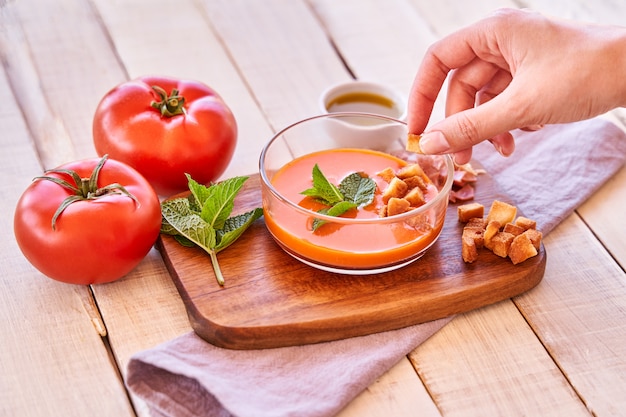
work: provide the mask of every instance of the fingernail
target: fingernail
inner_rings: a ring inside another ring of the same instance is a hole
[[[501,144],[496,141],[489,139],[489,141],[493,146],[498,153],[503,156],[506,156],[502,147]]]
[[[438,154],[443,153],[449,151],[450,148],[445,136],[439,131],[434,131],[423,134],[419,143],[422,151],[427,154]]]

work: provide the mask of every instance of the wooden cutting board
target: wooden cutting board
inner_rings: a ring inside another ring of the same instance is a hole
[[[420,259],[410,265],[395,271],[382,274],[357,276],[324,272],[305,265],[283,252],[273,240],[266,228],[262,218],[256,221],[235,244],[217,254],[225,279],[225,287],[217,285],[209,256],[199,248],[183,247],[171,237],[162,235],[157,245],[186,307],[192,327],[199,336],[217,346],[234,349],[259,349],[322,342],[396,329],[468,311],[509,298],[529,290],[541,281],[545,269],[546,255],[543,245],[537,256],[517,265],[484,249],[475,263],[465,264],[461,255],[461,238],[462,226],[457,220],[457,206],[450,203],[444,228],[436,244]],[[246,183],[236,201],[236,212],[242,212],[261,205],[259,177],[254,174]],[[496,184],[488,174],[480,175],[476,188],[476,201],[484,204],[487,211],[494,199],[509,200],[498,192]]]

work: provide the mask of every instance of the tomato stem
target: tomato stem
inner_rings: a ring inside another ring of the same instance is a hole
[[[185,98],[179,94],[179,89],[174,88],[169,96],[164,89],[156,85],[151,87],[159,97],[160,101],[155,100],[151,102],[151,106],[159,111],[162,117],[171,117],[182,114],[186,114],[186,111],[184,107],[185,102]]]
[[[78,201],[93,200],[103,197],[110,194],[119,194],[124,195],[130,198],[138,205],[138,199],[129,192],[120,184],[116,183],[110,184],[98,189],[98,180],[100,172],[109,155],[104,155],[100,160],[89,178],[81,178],[74,170],[58,169],[47,170],[45,174],[53,173],[58,174],[67,175],[71,177],[74,184],[64,179],[47,175],[35,177],[32,181],[39,180],[45,180],[53,182],[69,190],[71,193],[60,205],[53,216],[52,221],[52,229],[56,231],[56,222],[58,218],[68,206]]]

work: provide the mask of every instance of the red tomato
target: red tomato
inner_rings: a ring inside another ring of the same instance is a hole
[[[199,183],[206,184],[217,181],[229,164],[235,149],[237,136],[237,126],[233,114],[217,93],[204,84],[194,81],[163,77],[143,77],[121,84],[107,93],[97,107],[93,123],[93,133],[95,148],[99,155],[109,154],[111,158],[124,162],[138,170],[153,186],[159,195],[168,196],[188,189],[186,173]]]
[[[95,284],[115,281],[130,272],[146,255],[158,237],[161,223],[160,201],[151,185],[134,169],[117,161],[103,158],[72,162],[47,172],[44,177],[39,177],[25,190],[17,204],[14,220],[14,230],[17,242],[25,257],[42,273],[55,280],[77,284]],[[74,177],[58,169],[75,171],[83,184],[73,191],[45,177],[63,180],[72,185],[77,185]],[[76,199],[58,214],[57,210],[68,197]],[[130,196],[119,190],[118,185],[123,186]],[[90,177],[94,186],[88,186]],[[93,179],[93,171],[98,178]]]

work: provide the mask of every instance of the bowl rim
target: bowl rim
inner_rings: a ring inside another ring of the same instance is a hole
[[[444,184],[439,191],[436,197],[425,204],[417,208],[404,213],[387,217],[363,218],[350,218],[338,216],[331,216],[315,212],[305,208],[290,200],[281,194],[273,185],[268,177],[265,167],[265,158],[271,145],[287,131],[296,126],[312,120],[348,117],[372,117],[404,125],[406,126],[406,122],[392,117],[371,113],[361,112],[338,112],[334,113],[320,114],[302,119],[290,124],[279,131],[264,145],[261,151],[259,159],[259,170],[262,186],[266,188],[275,198],[286,204],[298,212],[305,215],[314,217],[324,221],[342,224],[368,224],[393,223],[414,217],[428,211],[434,206],[438,205],[444,198],[447,200],[454,181],[454,164],[452,158],[449,154],[433,155],[426,155],[424,156],[439,157],[444,159],[446,166],[447,176]]]

